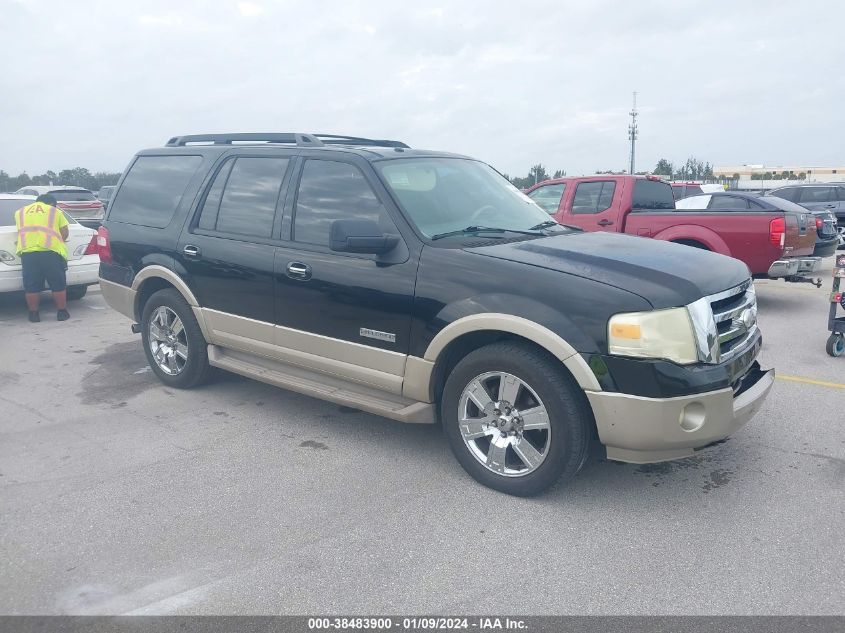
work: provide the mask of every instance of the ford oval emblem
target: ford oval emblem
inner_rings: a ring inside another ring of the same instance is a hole
[[[753,308],[748,308],[741,313],[739,320],[747,331],[752,328],[756,321],[756,310]]]

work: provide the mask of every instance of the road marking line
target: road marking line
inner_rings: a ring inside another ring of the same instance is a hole
[[[795,376],[783,375],[777,375],[776,378],[783,380],[826,387],[841,389],[845,389],[845,384],[817,380]]]

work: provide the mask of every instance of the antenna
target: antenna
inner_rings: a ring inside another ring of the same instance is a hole
[[[633,91],[633,106],[630,112],[631,122],[628,127],[628,137],[631,143],[630,156],[630,168],[629,173],[633,175],[635,172],[635,145],[638,135],[638,128],[636,120],[638,115],[636,103],[637,96],[637,92]]]

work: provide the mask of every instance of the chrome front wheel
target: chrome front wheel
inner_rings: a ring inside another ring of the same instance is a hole
[[[547,458],[551,441],[551,428],[548,411],[536,392],[528,383],[511,373],[494,371],[478,375],[469,382],[461,394],[458,406],[458,422],[462,438],[471,455],[488,470],[496,474],[508,477],[521,477],[534,472]]]
[[[179,375],[184,369],[188,361],[189,350],[186,331],[180,317],[170,307],[161,305],[155,309],[149,321],[148,332],[149,347],[153,360],[161,371],[170,376]]]

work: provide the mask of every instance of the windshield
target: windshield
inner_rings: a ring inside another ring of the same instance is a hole
[[[471,227],[484,227],[517,231],[527,231],[549,222],[549,215],[534,202],[488,165],[474,160],[445,158],[410,158],[375,163],[386,185],[396,197],[410,219],[425,236],[431,237]]]

